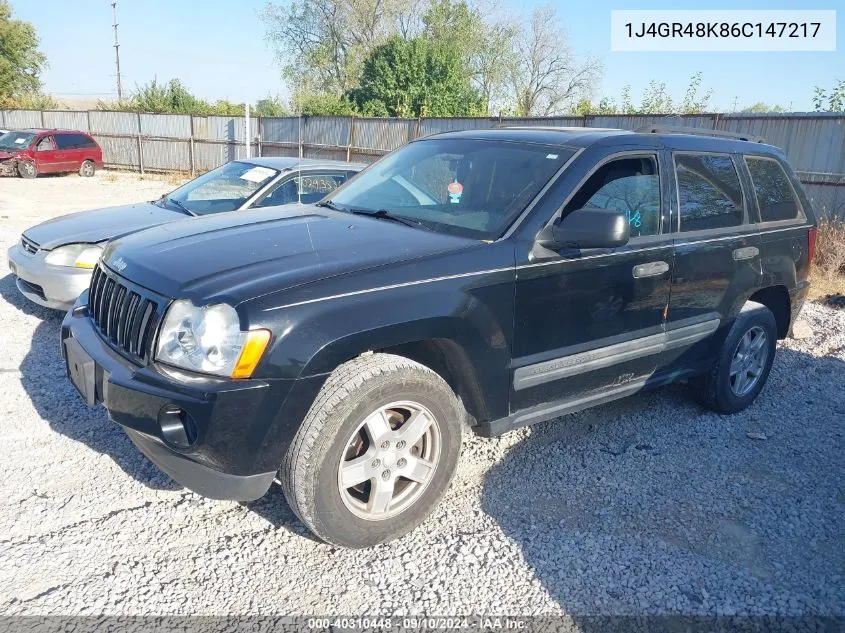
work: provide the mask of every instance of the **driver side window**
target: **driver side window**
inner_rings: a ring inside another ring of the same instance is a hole
[[[661,205],[658,166],[656,155],[647,157],[625,158],[613,160],[605,164],[590,176],[563,210],[562,217],[578,209],[589,207],[623,212],[628,217],[631,238],[654,235],[660,233]]]
[[[48,136],[43,138],[39,141],[35,150],[40,152],[45,151],[55,150],[56,146],[52,136]]]

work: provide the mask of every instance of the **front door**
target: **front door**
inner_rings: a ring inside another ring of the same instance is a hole
[[[39,173],[52,173],[60,170],[60,166],[58,152],[55,141],[53,136],[45,136],[36,143],[34,151],[35,162]]]
[[[564,206],[561,217],[583,207],[611,209],[627,213],[632,237],[627,245],[613,249],[563,250],[550,259],[518,262],[511,409],[517,411],[546,403],[589,397],[590,392],[633,389],[655,371],[663,342],[664,315],[669,301],[673,241],[664,217],[665,168],[660,151],[616,154],[599,163]]]

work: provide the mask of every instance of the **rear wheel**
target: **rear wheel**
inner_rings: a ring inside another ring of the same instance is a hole
[[[355,548],[366,547],[404,535],[422,522],[438,504],[453,477],[460,452],[463,408],[445,381],[429,368],[403,357],[386,354],[373,354],[354,359],[337,368],[325,383],[293,441],[279,473],[285,495],[293,511],[318,537],[333,544]]]
[[[95,175],[95,163],[91,160],[86,160],[81,164],[79,171],[79,175],[83,177],[91,177]]]
[[[21,177],[29,179],[36,178],[38,174],[36,164],[32,161],[20,161],[17,166],[18,172]]]
[[[763,388],[770,372],[776,351],[777,329],[775,317],[767,307],[758,303],[749,301],[743,308],[731,329],[723,345],[717,362],[709,373],[690,381],[694,396],[701,404],[718,412],[728,414],[741,411],[751,404]]]

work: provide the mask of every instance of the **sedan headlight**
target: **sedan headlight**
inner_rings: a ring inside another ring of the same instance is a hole
[[[241,332],[238,316],[234,308],[227,304],[220,304],[198,307],[186,300],[177,300],[171,304],[160,328],[155,356],[158,361],[193,371],[236,378],[249,378],[256,367],[270,339],[270,331],[261,329]]]
[[[52,265],[73,267],[89,269],[93,268],[100,257],[103,250],[101,246],[94,244],[71,244],[59,247],[49,252],[45,258],[45,262]]]

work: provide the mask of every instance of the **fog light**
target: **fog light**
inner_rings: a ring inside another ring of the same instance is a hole
[[[187,448],[195,443],[198,435],[196,424],[188,412],[174,405],[165,405],[160,411],[158,417],[158,421],[161,428],[162,435],[167,443],[179,448]]]

